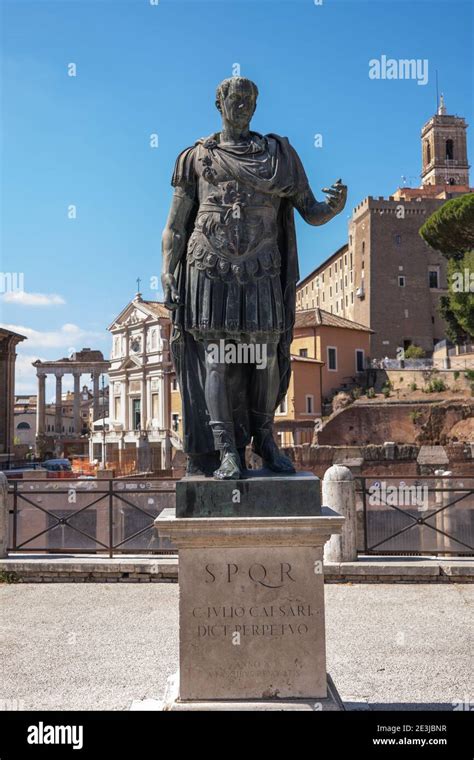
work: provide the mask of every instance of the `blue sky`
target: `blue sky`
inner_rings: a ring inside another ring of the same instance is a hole
[[[20,303],[0,295],[1,321],[30,337],[19,347],[17,393],[35,392],[36,384],[30,362],[37,358],[60,358],[71,349],[89,345],[110,353],[110,338],[105,329],[133,296],[139,275],[144,299],[161,295],[149,289],[150,278],[161,273],[160,237],[171,197],[170,179],[176,155],[196,139],[219,129],[219,116],[214,105],[216,85],[239,63],[241,74],[255,80],[261,93],[251,128],[261,133],[274,132],[288,136],[302,159],[315,194],[321,199],[321,188],[340,177],[350,186],[347,210],[324,228],[309,227],[297,216],[301,275],[305,275],[346,240],[350,209],[368,195],[388,195],[405,180],[412,186],[419,185],[421,125],[434,113],[436,102],[435,69],[449,112],[462,115],[472,124],[473,29],[471,4],[454,0],[344,2],[325,0],[319,6],[312,0],[252,0],[191,0],[123,0],[2,1],[2,183],[1,272],[24,272],[24,289],[30,295]],[[368,78],[369,60],[382,57],[428,59],[429,82],[424,86],[413,80],[375,80]],[[314,147],[314,134],[323,134],[323,148]],[[150,148],[150,134],[158,134],[159,148]],[[77,219],[67,218],[70,204],[76,205]],[[67,76],[69,63],[76,64],[76,77]]]

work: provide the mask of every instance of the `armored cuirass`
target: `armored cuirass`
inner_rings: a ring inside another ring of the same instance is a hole
[[[201,150],[202,155],[196,160],[198,174],[197,191],[199,205],[193,232],[188,242],[187,257],[198,269],[209,270],[209,275],[227,280],[234,278],[241,282],[280,273],[280,255],[277,242],[277,217],[280,199],[277,195],[258,191],[248,183],[238,180]],[[272,172],[271,155],[267,152],[257,160],[251,160],[252,170],[263,178]]]

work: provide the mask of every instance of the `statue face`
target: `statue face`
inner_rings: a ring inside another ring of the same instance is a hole
[[[230,124],[238,128],[242,128],[248,125],[255,110],[256,102],[252,90],[248,87],[239,83],[232,83],[226,95],[220,99],[220,108],[223,118]]]

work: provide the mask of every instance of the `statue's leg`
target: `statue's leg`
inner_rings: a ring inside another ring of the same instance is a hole
[[[216,341],[207,341],[205,345],[206,360],[205,396],[210,418],[210,425],[214,436],[215,448],[220,452],[221,464],[214,474],[215,479],[235,479],[241,477],[241,466],[240,457],[236,447],[234,428],[232,416],[232,406],[229,396],[230,384],[227,377],[229,367],[214,350]]]
[[[279,372],[277,349],[277,343],[269,342],[266,349],[266,367],[262,363],[260,368],[255,365],[250,388],[250,410],[251,432],[253,436],[253,450],[262,458],[263,466],[275,472],[288,473],[294,473],[295,469],[290,459],[281,453],[273,437],[273,423],[276,401],[278,396],[280,379]]]

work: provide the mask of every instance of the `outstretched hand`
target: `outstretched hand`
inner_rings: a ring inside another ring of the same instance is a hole
[[[345,205],[347,197],[347,186],[342,183],[341,179],[339,179],[328,188],[322,188],[322,192],[326,194],[326,202],[333,212],[334,215],[342,211]]]

